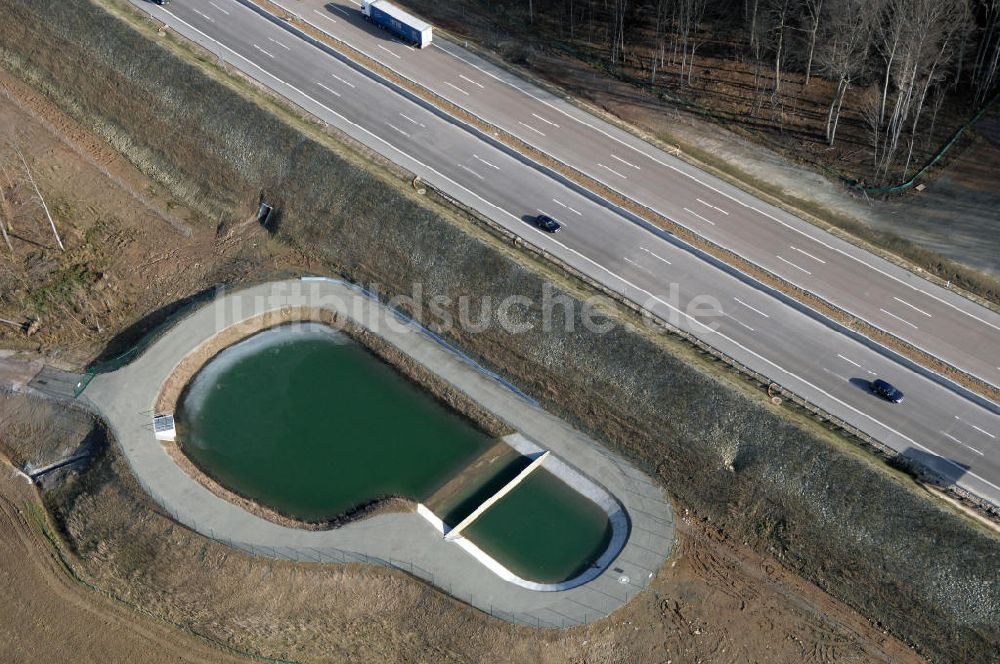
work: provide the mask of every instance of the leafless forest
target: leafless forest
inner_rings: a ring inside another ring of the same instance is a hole
[[[522,19],[528,30],[548,38],[550,46],[570,49],[599,63],[616,75],[628,77],[658,92],[679,95],[766,130],[802,134],[801,139],[826,149],[851,152],[849,172],[872,186],[896,182],[911,175],[965,121],[997,92],[1000,51],[1000,0],[513,0],[491,3],[494,18]]]

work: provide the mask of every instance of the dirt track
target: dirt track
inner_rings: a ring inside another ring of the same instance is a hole
[[[245,661],[229,655],[205,641],[165,623],[143,615],[86,587],[70,577],[57,559],[51,545],[34,522],[42,508],[32,487],[5,462],[0,469],[0,583],[5,598],[0,605],[0,648],[4,662],[52,662],[72,660],[78,662],[212,662]]]
[[[555,632],[511,628],[403,576],[368,567],[285,564],[247,557],[183,529],[155,511],[114,459],[84,473],[84,485],[61,514],[75,568],[98,585],[169,619],[240,647],[316,661],[635,662],[754,662],[919,661],[917,656],[854,612],[776,563],[725,537],[692,516],[679,519],[681,541],[676,554],[649,589],[609,619],[585,628]],[[41,344],[67,364],[87,358],[109,338],[161,306],[222,279],[239,282],[258,271],[292,268],[299,256],[260,237],[216,234],[214,224],[164,200],[161,205],[195,230],[187,239],[109,180],[33,116],[0,99],[0,120],[15,126],[47,192],[61,201],[55,216],[70,251],[56,254],[37,211],[16,181],[6,186],[13,212],[15,260],[0,262],[4,318],[18,318],[40,303],[47,311],[43,331],[30,339],[4,328],[0,345]],[[103,661],[198,662],[231,660],[204,641],[80,585],[65,573],[25,505],[38,503],[33,489],[3,466],[0,477],[0,661]],[[157,192],[100,141],[75,127],[34,93],[9,80],[28,106],[107,168],[153,198]]]

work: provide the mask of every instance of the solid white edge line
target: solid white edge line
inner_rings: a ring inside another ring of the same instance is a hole
[[[957,311],[999,331],[1000,326],[991,323],[970,312],[935,295],[927,292],[869,263],[860,257],[854,256],[842,249],[835,247],[803,230],[799,229],[750,203],[743,202],[736,197],[708,183],[678,167],[661,160],[654,155],[615,136],[583,119],[579,118],[522,88],[491,73],[472,62],[453,53],[435,43],[438,49],[531,98],[560,114],[596,132],[666,168],[670,169],[733,201],[738,204],[771,219],[804,237],[863,265],[909,288],[922,293]],[[913,275],[933,286],[935,285],[917,275]],[[694,168],[689,164],[681,162],[685,167]],[[862,320],[867,320],[859,315]]]
[[[961,470],[965,476],[971,477],[998,491],[1000,487],[953,461],[940,455],[872,416],[863,412],[756,352],[722,333],[706,325],[692,316],[613,272],[609,269],[552,237],[547,237],[548,240],[612,276],[623,284],[646,295],[692,323],[725,340],[766,364],[807,386],[834,402],[890,432],[912,445]],[[518,217],[463,186],[432,167],[407,154],[386,140],[311,97],[294,86],[284,81],[249,59],[194,27],[168,10],[163,11],[186,26],[252,66],[271,78],[299,94],[361,132],[384,144],[402,156],[418,164],[491,207],[518,222]],[[527,226],[543,237],[542,230]]]

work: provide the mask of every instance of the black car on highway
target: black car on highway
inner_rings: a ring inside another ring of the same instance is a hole
[[[551,233],[555,233],[562,229],[562,225],[548,215],[542,214],[535,217],[535,225],[542,230]]]
[[[878,379],[871,382],[871,389],[873,393],[884,399],[893,403],[898,403],[902,402],[904,397],[903,393],[890,383],[882,379]]]

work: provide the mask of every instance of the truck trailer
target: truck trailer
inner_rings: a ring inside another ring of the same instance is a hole
[[[363,0],[361,13],[371,22],[419,48],[423,48],[430,45],[432,40],[432,26],[384,0]]]

